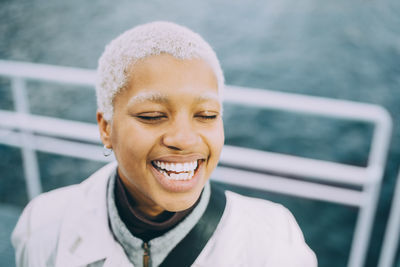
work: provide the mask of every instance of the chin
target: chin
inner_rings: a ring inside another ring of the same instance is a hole
[[[183,199],[177,197],[170,201],[165,205],[164,204],[164,209],[171,212],[177,212],[182,211],[188,209],[194,205],[200,196],[200,193],[198,196],[196,193],[196,196],[191,196],[187,198]]]

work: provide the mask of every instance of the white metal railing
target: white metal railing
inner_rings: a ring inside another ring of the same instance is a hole
[[[378,267],[393,267],[399,243],[400,233],[400,168],[397,177],[396,185],[392,202],[392,205],[388,222],[381,250],[381,255],[379,261]]]
[[[259,108],[273,109],[370,123],[375,126],[366,168],[332,162],[232,146],[225,146],[222,153],[219,166],[211,176],[214,180],[237,185],[278,192],[291,195],[343,204],[358,207],[359,211],[348,266],[353,267],[363,267],[367,250],[387,154],[392,126],[391,119],[386,110],[376,105],[263,90],[228,86],[225,95],[225,102]],[[26,80],[35,80],[82,85],[88,85],[94,88],[95,72],[91,70],[28,63],[0,61],[0,75],[11,79],[16,111],[0,111],[0,143],[20,147],[23,155],[24,168],[29,197],[32,198],[41,192],[40,175],[35,151],[40,151],[99,161],[113,160],[102,156],[97,126],[93,124],[59,119],[29,114],[29,105],[26,95]],[[361,190],[346,188],[343,184],[360,186]],[[301,181],[291,176],[302,177]],[[277,173],[272,175],[267,173]]]

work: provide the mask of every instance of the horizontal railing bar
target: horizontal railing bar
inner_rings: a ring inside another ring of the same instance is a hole
[[[339,163],[306,158],[284,154],[257,150],[247,148],[225,145],[221,154],[220,161],[221,164],[251,169],[260,171],[281,173],[287,175],[297,176],[311,178],[322,181],[327,181],[331,182],[362,186],[370,182],[369,177],[369,169],[366,167],[361,167]]]
[[[92,88],[95,84],[96,78],[96,72],[91,69],[76,68],[50,65],[44,64],[10,61],[0,60],[0,76],[19,77],[27,79],[50,81],[52,82],[63,83],[91,86]]]
[[[216,181],[239,186],[261,190],[276,192],[315,200],[319,200],[346,205],[351,206],[360,207],[363,202],[363,193],[359,191],[349,189],[345,189],[327,185],[316,184],[311,182],[301,181],[295,181],[284,177],[264,174],[260,174],[252,172],[223,167],[217,167],[210,178]]]
[[[0,111],[0,127],[15,129],[33,132],[45,135],[49,135],[57,137],[75,139],[90,142],[100,143],[99,131],[96,124],[68,120],[35,115],[17,113],[9,111]]]
[[[227,86],[227,89],[224,94],[224,101],[253,107],[277,109],[286,111],[312,114],[322,116],[362,121],[368,122],[372,122],[389,125],[391,124],[391,118],[388,112],[383,108],[374,104],[363,103],[337,99],[330,99],[321,97],[280,92],[263,89],[249,88],[234,86]]]
[[[29,144],[29,148],[42,152],[66,156],[73,157],[81,159],[97,161],[102,162],[110,162],[115,158],[112,156],[105,158],[102,153],[102,146],[99,145],[80,143],[77,142],[50,137],[44,136],[33,136],[33,141]],[[4,129],[0,129],[0,143],[16,147],[21,147],[24,145],[20,142],[22,133],[20,133],[10,130]]]

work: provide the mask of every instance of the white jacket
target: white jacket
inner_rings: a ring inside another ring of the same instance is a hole
[[[40,195],[29,203],[22,214],[12,235],[12,242],[15,249],[17,266],[44,267],[44,266],[71,267],[86,266],[105,259],[104,267],[132,266],[119,243],[115,240],[109,227],[107,213],[106,196],[107,181],[112,171],[116,168],[116,164],[112,163],[104,167],[80,184],[59,189]],[[317,266],[316,257],[304,241],[303,235],[291,213],[280,205],[264,200],[246,197],[227,191],[226,195],[227,199],[225,209],[221,219],[214,233],[192,266],[258,266],[281,267],[312,267]]]

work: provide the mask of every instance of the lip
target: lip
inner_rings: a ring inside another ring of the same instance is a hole
[[[167,178],[156,169],[150,161],[150,168],[154,176],[159,184],[166,190],[171,192],[180,193],[189,191],[196,187],[200,180],[203,175],[205,167],[205,160],[198,160],[198,166],[193,176],[190,180],[172,180]],[[162,157],[163,159],[159,158],[154,160],[166,161],[171,162],[187,162],[191,160],[196,160],[196,158],[184,157],[180,157],[180,159],[176,158],[173,161],[171,157]]]

